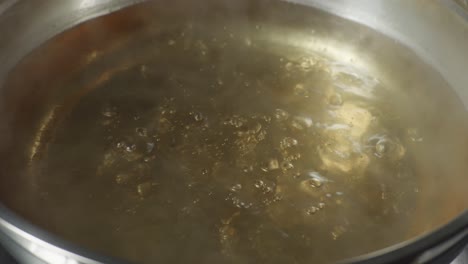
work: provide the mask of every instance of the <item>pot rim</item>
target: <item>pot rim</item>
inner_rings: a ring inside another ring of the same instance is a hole
[[[340,263],[351,263],[355,264],[374,263],[393,263],[404,260],[412,260],[418,257],[427,250],[429,250],[459,235],[463,236],[460,240],[468,238],[468,210],[465,210],[453,220],[446,224],[438,228],[427,233],[389,247],[366,254],[340,261]],[[60,238],[52,233],[34,225],[5,206],[0,203],[0,232],[5,228],[19,236],[25,239],[35,240],[43,245],[45,248],[55,252],[60,251],[73,259],[73,257],[82,259],[88,261],[83,263],[118,263],[124,264],[129,262],[120,259],[104,255],[77,245],[64,239]]]
[[[341,263],[365,264],[370,263],[393,263],[405,260],[413,261],[429,250],[452,239],[457,238],[457,241],[462,241],[466,244],[468,237],[468,209],[467,209],[449,222],[439,227],[424,234],[403,242],[366,254],[343,260]],[[26,219],[20,216],[0,202],[0,234],[4,235],[19,245],[25,250],[30,251],[20,241],[15,241],[13,237],[5,233],[5,230],[19,237],[24,240],[29,240],[33,243],[38,243],[46,249],[59,254],[63,254],[70,258],[79,261],[69,263],[129,263],[120,259],[104,255],[77,245],[59,237],[31,223]],[[454,0],[439,0],[443,5],[468,23],[468,12]],[[15,4],[18,0],[0,1],[0,10],[0,14]]]

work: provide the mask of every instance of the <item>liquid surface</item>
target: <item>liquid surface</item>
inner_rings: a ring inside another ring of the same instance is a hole
[[[124,35],[111,51],[95,50],[86,55],[87,67],[62,84],[62,94],[73,94],[67,104],[53,106],[44,120],[56,120],[48,141],[39,135],[38,146],[31,151],[31,163],[40,195],[41,215],[30,216],[49,229],[74,242],[107,254],[142,263],[314,263],[330,262],[383,248],[411,237],[413,224],[423,186],[413,155],[415,150],[431,143],[431,135],[425,134],[423,117],[402,117],[402,111],[408,108],[400,101],[402,92],[350,60],[340,60],[321,50],[308,50],[273,42],[267,36],[269,24],[259,19],[242,26],[233,23],[243,19],[234,11],[231,18],[222,18],[225,14],[219,10],[217,25],[208,27],[208,22],[191,13],[171,24],[165,24],[169,18],[144,16],[144,25]],[[142,9],[124,10],[119,16],[132,16]],[[278,4],[278,8],[294,8],[287,4]],[[395,100],[402,103],[401,108],[396,107]]]

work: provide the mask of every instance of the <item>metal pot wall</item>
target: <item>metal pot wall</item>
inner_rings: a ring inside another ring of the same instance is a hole
[[[353,1],[339,0],[324,1],[318,0],[292,0],[299,5],[308,6],[366,26],[384,34],[405,46],[431,67],[437,71],[458,96],[464,106],[468,108],[468,51],[468,11],[459,3],[451,0],[413,1],[357,0]],[[109,14],[144,1],[126,0],[66,0],[39,0],[35,1],[1,0],[0,8],[0,88],[6,80],[10,72],[23,58],[37,47],[56,35],[81,23],[103,15]],[[437,191],[444,195],[436,202],[430,201],[434,206],[421,215],[421,220],[436,213],[442,215],[433,221],[434,230],[407,241],[367,255],[356,257],[347,261],[361,263],[447,263],[463,249],[468,242],[468,213],[466,209],[466,176],[454,175],[445,175],[445,186],[438,186]],[[120,263],[119,260],[97,254],[76,246],[30,223],[5,206],[0,205],[0,242],[19,260],[24,263]],[[21,99],[21,93],[15,98],[2,91],[0,102],[0,149],[3,157],[7,157],[15,138],[13,118],[10,112],[12,103]],[[333,44],[333,35],[325,44],[332,50],[334,45],[338,56],[355,56],[359,62],[366,63],[365,52],[370,50],[375,53],[380,49],[375,46],[366,50]],[[308,46],[307,34],[301,36],[278,31],[272,33],[273,37],[297,46]],[[382,63],[390,61],[394,51],[382,50]],[[2,169],[0,177],[16,177],[6,169]],[[453,203],[453,209],[445,205]],[[301,27],[306,31],[306,23]],[[227,6],[230,1],[224,1]],[[405,70],[401,69],[403,75]],[[22,91],[28,93],[33,91]]]

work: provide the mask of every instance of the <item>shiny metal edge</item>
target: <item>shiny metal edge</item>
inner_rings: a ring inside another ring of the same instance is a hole
[[[464,89],[466,82],[456,81],[452,80],[464,79],[459,76],[466,76],[463,65],[456,68],[447,69],[440,66],[447,54],[435,54],[430,50],[436,45],[441,45],[440,43],[434,44],[434,40],[432,35],[423,35],[419,36],[419,42],[414,42],[414,35],[408,33],[410,31],[421,32],[420,27],[423,26],[420,22],[416,25],[408,24],[416,21],[412,20],[404,19],[410,17],[406,12],[417,9],[425,9],[429,10],[429,5],[425,6],[426,1],[413,1],[399,0],[385,1],[385,7],[379,5],[379,1],[365,0],[355,0],[351,1],[343,0],[328,1],[312,0],[283,0],[289,2],[319,9],[330,14],[338,16],[360,24],[377,31],[396,41],[410,50],[425,63],[435,69],[440,73],[450,86],[454,88],[457,93],[463,100],[464,105],[468,110],[468,89]],[[452,19],[456,18],[464,23],[468,23],[468,14],[453,0],[433,0],[426,3],[439,6],[447,14],[451,15]],[[399,6],[398,12],[405,13],[400,16],[402,19],[396,23],[395,10],[391,12],[387,13],[384,8]],[[437,30],[443,28],[436,19],[430,19],[426,21],[431,25],[424,25]],[[467,47],[461,47],[461,43],[451,42],[451,46],[445,48],[448,50],[455,50]],[[466,26],[466,31],[459,34],[458,38],[468,37],[463,34],[468,31],[468,26]],[[360,10],[355,6],[366,6],[365,10]],[[463,55],[468,62],[468,53]],[[405,33],[400,32],[402,29],[409,30]],[[444,37],[441,37],[436,41],[440,42]],[[448,34],[446,31],[440,34]]]
[[[33,263],[56,263],[58,256],[62,256],[60,263],[75,264],[94,264],[109,263],[128,264],[126,261],[100,254],[78,246],[60,238],[47,231],[40,228],[30,223],[0,203],[0,235],[9,237],[9,241],[3,240],[3,243],[10,243],[10,246],[20,250],[24,250],[23,253],[37,258]],[[38,31],[33,27],[25,35],[35,36],[31,39],[19,39],[29,44],[14,54],[10,54],[10,58],[2,58],[2,64],[7,69],[11,69],[23,58],[24,54],[28,54],[35,48],[60,33],[68,29],[94,18],[115,12],[129,6],[137,4],[147,0],[112,0],[112,5],[106,4],[98,4],[91,7],[82,8],[77,12],[62,14],[51,23],[46,32],[42,31]],[[6,0],[0,2],[0,14],[7,14],[15,5],[21,2],[18,0]],[[4,79],[3,74],[0,78],[0,88]],[[8,70],[3,73],[8,75]],[[39,34],[42,38],[36,38]],[[52,259],[47,260],[48,256]],[[42,255],[43,258],[38,258]]]
[[[13,54],[8,54],[8,57],[0,57],[0,61],[2,62],[2,68],[11,70],[23,57],[48,40],[66,30],[92,19],[115,12],[122,9],[149,0],[111,0],[111,4],[107,3],[99,3],[89,7],[85,7],[78,10],[62,14],[41,24],[41,29],[37,29],[32,22],[31,28],[27,28],[27,32],[23,34],[25,37],[18,39],[10,44],[18,48]],[[11,8],[22,3],[18,0],[6,0],[3,12],[6,15]],[[2,70],[0,73],[0,87],[2,87],[4,81],[9,71]]]
[[[437,246],[446,246],[445,242],[458,242],[466,240],[468,237],[468,209],[465,211],[450,222],[432,231],[422,235],[386,248],[366,254],[341,261],[340,263],[346,264],[355,263],[396,263],[400,260],[409,257],[413,257],[415,260],[431,250],[437,250]]]
[[[50,233],[24,221],[24,219],[16,215],[9,209],[0,204],[0,227],[10,231],[23,238],[29,239],[53,251],[62,253],[80,260],[80,263],[92,264],[105,263],[127,263],[120,260],[112,259],[102,255],[96,254],[86,249],[82,249],[55,236]],[[387,248],[340,262],[341,263],[386,263],[397,260],[416,251],[432,248],[440,242],[448,240],[452,237],[462,232],[465,234],[468,227],[468,209],[449,223],[425,235],[398,244]],[[44,42],[51,37],[70,28],[90,19],[114,12],[126,7],[147,0],[123,1],[116,0],[114,1],[125,3],[117,8],[101,10],[96,12],[90,12],[91,9],[98,9],[98,7],[89,8],[85,13],[91,13],[91,15],[79,16],[75,15],[75,19],[61,27],[49,32],[41,42]],[[362,17],[354,12],[344,13],[340,11],[339,16],[365,25],[378,30],[382,29],[379,25],[377,17],[367,17],[367,23],[363,23]],[[468,13],[452,0],[437,0],[467,21],[468,21]],[[333,14],[338,15],[338,11],[328,6],[305,0],[287,0],[289,1],[317,8]],[[17,2],[17,0],[8,0],[0,4],[0,14]],[[382,32],[394,39],[401,39],[398,33],[387,29]],[[414,47],[409,46],[410,49],[415,50]]]
[[[64,261],[58,263],[71,264],[101,264],[105,263],[128,264],[126,261],[115,258],[94,252],[62,239],[28,222],[6,207],[0,204],[0,233],[8,236],[15,245],[13,246],[23,248],[25,253],[29,253],[35,256],[44,256],[42,259],[38,257],[38,260],[54,264],[58,261],[49,261],[52,260],[58,260],[57,256],[62,256]]]

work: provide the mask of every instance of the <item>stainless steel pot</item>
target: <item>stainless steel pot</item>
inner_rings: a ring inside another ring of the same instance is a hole
[[[468,51],[468,12],[464,1],[440,0],[429,1],[417,0],[410,1],[400,0],[391,1],[379,0],[357,0],[353,1],[339,0],[324,1],[318,0],[292,0],[300,5],[310,6],[349,20],[365,25],[384,34],[408,47],[428,64],[438,71],[463,102],[464,106],[468,108]],[[65,30],[86,21],[144,1],[126,0],[37,0],[33,1],[1,0],[0,8],[0,87],[12,68],[26,55],[45,41]],[[4,206],[0,206],[0,242],[19,260],[24,263],[119,263],[118,260],[95,254],[58,238],[51,234],[36,227],[20,217]],[[459,206],[451,212],[447,211],[446,216],[437,220],[436,226],[443,224],[440,228],[411,240],[371,254],[354,258],[348,261],[363,263],[431,263],[435,261],[447,260],[461,250],[468,241],[468,212],[461,212]],[[14,138],[8,122],[8,116],[5,99],[0,99],[0,116],[4,119],[0,123],[0,149],[4,150],[11,146],[10,138]],[[454,203],[467,204],[456,200],[467,198],[458,194],[466,192],[466,186],[457,186],[455,176],[447,175],[447,186],[440,187],[440,192],[453,193],[447,199],[452,199]],[[304,39],[291,37],[286,40],[302,46]],[[432,208],[438,211],[444,208]]]

